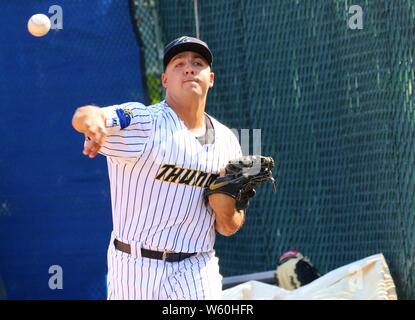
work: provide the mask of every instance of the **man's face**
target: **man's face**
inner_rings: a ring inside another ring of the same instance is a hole
[[[200,97],[206,96],[209,88],[213,86],[214,78],[214,74],[206,60],[199,54],[191,51],[190,51],[186,51],[178,54],[172,58],[167,66],[165,71],[162,76],[162,83],[165,88],[168,95],[180,99],[180,98],[185,99],[188,97],[196,95]]]

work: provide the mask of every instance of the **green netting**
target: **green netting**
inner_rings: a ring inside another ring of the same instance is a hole
[[[317,1],[271,0],[199,0],[200,37],[208,43],[214,54],[215,87],[209,95],[207,111],[232,128],[262,129],[262,152],[277,159],[278,192],[271,194],[269,186],[261,188],[250,209],[243,229],[236,236],[229,238],[218,237],[217,247],[222,273],[226,276],[274,269],[279,254],[293,247],[308,255],[322,273],[379,252],[384,254],[395,281],[400,299],[415,299],[415,228],[415,171],[415,108],[413,95],[415,42],[415,2],[408,0],[321,0]],[[141,21],[145,49],[149,50],[155,41],[149,34],[159,27],[161,44],[184,34],[195,35],[193,0],[135,1],[145,14],[144,2],[153,4],[153,18],[146,22]],[[350,5],[360,5],[363,10],[363,30],[351,30],[347,25]]]

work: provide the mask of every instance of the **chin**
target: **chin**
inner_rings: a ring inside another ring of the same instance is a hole
[[[203,95],[202,90],[201,92],[200,88],[192,87],[190,88],[185,88],[184,91],[188,94],[194,95],[201,96]]]

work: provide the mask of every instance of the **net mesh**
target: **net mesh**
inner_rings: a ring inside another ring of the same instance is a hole
[[[214,56],[215,85],[208,97],[207,111],[231,128],[261,129],[263,155],[272,155],[276,160],[277,192],[273,195],[268,187],[261,187],[248,212],[245,225],[238,234],[230,238],[218,237],[216,246],[222,273],[227,276],[273,269],[281,252],[295,248],[308,255],[322,273],[379,252],[384,254],[392,273],[400,299],[415,299],[414,254],[415,250],[414,163],[414,60],[415,3],[409,0],[357,0],[279,1],[229,0],[225,1],[199,0],[200,37],[209,44]],[[152,3],[152,19],[140,21],[144,50],[148,52],[155,41],[148,35],[158,28],[160,44],[182,35],[196,35],[192,0],[170,0],[148,1],[134,0],[144,10],[143,3]],[[348,12],[351,5],[360,5],[363,11],[363,29],[351,30],[347,21],[354,15]]]

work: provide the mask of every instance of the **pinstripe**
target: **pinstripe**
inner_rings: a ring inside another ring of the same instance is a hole
[[[118,281],[119,280],[115,279],[117,273],[116,272],[116,265],[115,252],[111,251],[111,255],[112,269],[112,283],[113,281],[112,288],[112,299],[115,299],[116,293],[116,288]],[[110,246],[111,248],[111,243]]]
[[[179,288],[180,288],[182,296],[182,300],[183,299],[186,297],[185,292],[183,289],[182,284],[181,286],[180,278],[179,280],[176,276],[176,272],[172,277],[176,282],[176,284],[175,282],[177,288],[177,284]]]
[[[170,279],[174,278],[172,277],[168,277],[167,280],[168,285],[169,283],[170,289],[168,292],[168,296],[166,296],[170,299],[171,299],[173,294],[177,297],[175,298],[178,299],[178,296],[175,290],[174,291],[174,287],[171,284]]]
[[[138,192],[137,192],[139,185],[138,181],[141,176],[142,171],[145,166],[151,154],[148,151],[147,156],[147,157],[143,164],[140,166],[140,170],[137,176],[137,181],[136,188],[134,194],[135,195],[134,200],[133,210],[134,214],[136,212],[135,208],[136,204],[136,200],[138,196]],[[144,192],[141,192],[140,210],[136,213],[138,221],[140,216],[142,203]],[[127,234],[127,238],[129,239],[131,238],[130,234],[131,228],[134,222],[134,217],[133,217],[129,226]],[[153,148],[154,144],[154,139],[153,137],[152,145],[149,149],[151,150]],[[154,125],[156,129],[158,120],[156,119]],[[139,224],[137,221],[135,230],[135,232]],[[142,158],[138,159],[141,160],[141,159]]]
[[[195,209],[192,211],[196,213],[196,214],[194,218],[196,218],[197,215],[197,219],[194,224],[194,227],[192,223],[188,223],[185,234],[186,235],[191,234],[188,237],[190,241],[187,243],[187,247],[185,249],[184,247],[184,243],[185,245],[184,237],[180,248],[181,249],[177,249],[181,252],[191,252],[189,246],[191,244],[191,239],[192,239],[196,229],[198,225],[199,225],[203,228],[204,225],[199,223],[199,221],[202,215],[203,205],[203,201],[205,201],[201,198],[196,202],[195,200]],[[189,230],[190,225],[191,226],[192,226],[191,230]],[[196,253],[196,250],[192,251]]]
[[[143,202],[144,204],[143,198],[145,194],[145,189],[147,179],[150,171],[148,169],[147,174],[147,175],[144,182],[142,187],[143,189],[141,192],[141,197],[139,213],[137,216],[138,220],[136,224],[136,227],[134,231],[134,235],[137,234],[137,229],[139,225],[140,227],[140,219],[142,216],[142,208]],[[146,165],[151,154],[149,152],[145,161],[141,166],[140,171],[138,178],[140,178],[142,172]],[[152,143],[152,147],[149,149],[153,149],[154,144],[157,137],[157,132],[156,132],[153,139]],[[162,128],[161,127],[160,123],[158,127],[157,126],[157,121],[155,124],[155,128]],[[133,225],[133,220],[130,226],[130,227]],[[135,191],[136,196],[138,195],[137,191],[136,193]],[[138,182],[137,184],[137,188],[139,186]],[[135,208],[135,201],[134,203],[134,210]],[[129,230],[128,234],[130,231],[130,229]]]
[[[107,157],[107,163],[109,174],[110,185],[111,191],[111,203],[112,213],[114,213],[116,212],[115,208],[116,200],[116,184],[115,182],[116,180],[114,171],[116,170],[116,167],[111,157]]]
[[[157,202],[156,208],[156,213],[159,213],[159,215],[161,220],[162,216],[162,214],[160,214],[160,213],[164,213],[164,210],[167,199],[166,199],[170,189],[171,184],[167,184],[167,190],[164,194],[163,205],[162,210],[159,212],[157,208],[160,203],[159,199],[161,192],[158,192],[157,197],[156,204]],[[170,126],[169,130],[165,130],[165,140],[163,141],[168,141],[167,133],[170,132],[173,137],[174,132]],[[156,215],[157,214],[153,214],[152,216],[152,220],[150,226],[149,231],[152,229]],[[167,163],[170,163],[173,152],[172,153],[173,148],[169,148],[170,152]],[[144,242],[147,242],[149,234],[149,232],[145,238]],[[163,186],[162,183],[161,185],[160,183],[160,190]],[[162,117],[165,119],[166,123],[168,123],[166,118]],[[152,239],[153,237],[154,239],[154,233],[153,235]]]
[[[150,124],[151,122],[152,121],[147,121],[145,122],[140,122],[141,125],[146,124]]]
[[[126,295],[126,299],[128,299],[130,297],[129,292],[130,281],[129,270],[129,259],[127,258],[126,264],[126,268],[127,270],[125,274],[126,274],[127,279],[125,281],[127,294]],[[124,296],[123,299],[125,299]]]
[[[193,270],[193,263],[191,259],[187,260],[184,261],[186,267],[188,263],[189,265],[190,263],[190,268],[189,268],[192,278],[193,282],[192,283],[194,287],[194,291],[196,296],[196,300],[200,299],[199,298],[198,293],[198,287],[196,283],[196,281],[194,277]],[[189,288],[189,293],[191,292]],[[190,297],[191,299],[191,296]]]
[[[215,219],[215,214],[214,214],[212,209],[211,208],[208,210],[212,211],[212,214],[210,214],[210,222],[212,226],[214,222],[213,220]],[[208,234],[209,233],[205,233],[204,238],[202,242],[202,248],[207,248],[205,247],[209,244],[206,244],[205,245]],[[221,158],[220,155],[217,155],[217,159],[218,161],[216,167],[216,168],[220,167]],[[210,231],[210,232],[212,235],[210,237],[211,239],[214,238],[215,234],[214,228],[213,227]],[[197,241],[195,244],[198,243]]]
[[[146,110],[147,107],[143,107],[145,106],[141,107],[140,105],[138,106],[137,106],[131,109],[131,111],[140,110]]]
[[[138,162],[136,162],[133,167],[130,174],[130,177],[133,177],[133,181],[129,189],[129,194],[131,193],[132,194],[132,198],[131,203],[132,201],[132,208],[130,205],[130,201],[129,201],[125,204],[126,206],[124,223],[122,237],[127,239],[131,239],[128,235],[130,229],[133,222],[134,216],[136,212],[135,211],[135,206],[137,195],[137,190],[139,182],[140,177],[140,173],[137,174],[136,171],[137,171],[141,172],[142,168],[138,166]],[[128,225],[128,230],[126,233],[125,230]],[[133,209],[128,210],[129,207]],[[142,156],[141,154],[140,159]]]
[[[191,207],[193,203],[194,199],[194,196],[197,191],[196,188],[192,188],[189,198],[188,204],[185,211],[185,215],[178,227],[173,242],[173,246],[176,247],[178,242],[178,238],[180,234],[181,229],[185,222],[187,222],[188,216],[189,218],[190,212],[189,207]],[[195,153],[197,154],[197,165],[196,169],[200,171],[201,162],[200,164],[199,157],[199,153]],[[198,142],[192,141],[195,143],[190,143],[190,146],[197,146],[196,143]],[[189,138],[186,140],[190,140]]]
[[[144,138],[148,138],[148,136],[132,135],[131,136],[125,135],[120,135],[112,134],[107,136],[107,139],[114,138],[131,139]],[[145,142],[140,143],[143,144],[145,144]],[[136,130],[138,130],[137,128]]]
[[[144,283],[141,287],[142,293],[146,293],[144,295],[144,299],[147,300],[151,299],[151,296],[149,296],[148,287],[148,280],[151,273],[151,262],[152,261],[148,262],[143,259],[142,258],[143,264],[144,265],[145,263],[146,267],[142,268],[144,272],[144,275],[143,279]],[[147,264],[149,265],[147,268]]]
[[[145,143],[126,143],[115,141],[108,141],[106,142],[112,145],[125,145],[130,146],[145,145]],[[136,152],[135,150],[131,150],[125,151],[127,150],[121,150],[124,152]],[[104,146],[103,147],[111,150],[115,150],[116,149],[112,149]]]
[[[159,263],[158,259],[156,262],[157,266],[157,271],[158,269],[157,275],[159,275],[159,279],[157,283],[158,283],[157,288],[157,299],[160,299],[160,294],[162,290],[163,288],[164,290],[164,286],[162,283],[163,276],[165,275],[167,267],[167,264],[165,263],[161,263],[162,267],[162,271],[160,273]],[[156,285],[154,284],[153,288],[156,288]],[[155,284],[157,280],[155,276]],[[154,297],[156,297],[156,295],[154,292]]]
[[[136,115],[132,117],[132,119],[136,118],[140,118],[141,119],[145,117],[147,117],[151,118],[151,116],[149,115]],[[151,123],[151,121],[146,121],[148,122],[139,122],[142,124]]]
[[[150,168],[150,170],[148,170],[146,178],[145,185],[146,186],[151,184],[150,194],[150,198],[149,201],[150,203],[154,203],[152,200],[153,190],[155,183],[155,181],[153,177],[150,176],[150,171],[151,172],[154,165],[156,166],[159,165],[155,162],[153,162]],[[148,219],[149,215],[153,216],[151,217],[152,221],[148,232],[146,238],[145,236],[144,242],[146,241],[149,233],[153,224],[155,216],[158,212],[157,211],[157,207],[160,194],[160,192],[158,192],[157,193],[156,209],[153,214],[149,214],[149,210],[150,206],[147,206],[147,210],[144,214],[145,219],[143,225],[147,227],[147,217]],[[159,148],[156,155],[156,159],[158,159],[159,153],[162,150]],[[143,231],[139,232],[139,237],[143,240],[144,236],[142,238]],[[161,183],[160,185],[159,183],[159,191],[162,187]],[[151,183],[149,181],[148,183],[149,175],[151,180],[152,179]],[[162,141],[161,138],[161,129],[160,132],[160,141]],[[163,115],[162,117],[165,122],[166,120]],[[163,124],[161,122],[160,126]],[[165,154],[162,157],[164,158]]]
[[[150,129],[139,128],[141,129],[128,128],[127,130],[127,128],[122,130],[125,132],[140,131],[145,132],[153,130],[149,128]],[[145,124],[150,124],[146,122]]]
[[[128,189],[127,195],[127,199],[125,203],[125,207],[126,207],[124,216],[124,223],[122,224],[123,228],[122,233],[119,234],[122,234],[124,237],[124,232],[128,215],[128,207],[130,203],[129,199],[131,191],[130,193],[130,190],[131,180],[133,176],[132,173],[137,164],[137,162],[135,162],[129,173],[129,177],[128,186],[127,191]],[[120,225],[121,227],[121,224]]]
[[[111,252],[112,271],[112,279],[113,285],[112,283],[112,288],[111,295],[113,300],[115,297],[115,291],[116,285],[118,281],[118,280],[114,278],[116,277],[115,270],[116,266],[115,263],[114,252]]]
[[[167,202],[167,195],[169,195],[170,188],[171,184],[168,184],[167,192],[165,201],[163,203],[163,207],[161,211],[164,215],[165,211],[165,207]],[[172,211],[174,206],[172,205],[170,209],[169,217],[166,219],[166,223],[163,229],[167,226],[168,221],[170,221]],[[174,132],[178,131],[178,128],[175,121],[173,121],[173,122],[175,129],[173,132],[173,129],[171,128],[170,127],[172,136],[173,136]],[[180,152],[179,144],[177,144],[176,149],[177,158],[180,159],[179,151]],[[177,190],[178,188],[178,183],[175,187],[174,195],[173,195],[172,199],[176,199]],[[161,247],[160,245],[161,237],[161,233],[157,242],[157,246],[157,247]],[[159,216],[160,218],[158,224],[159,226],[161,223],[163,218],[161,214]],[[154,233],[151,240],[151,243],[156,243],[154,239],[155,235],[155,233]],[[170,154],[169,161],[170,163],[172,154]],[[185,158],[186,152],[185,154],[184,152],[184,160]],[[171,115],[167,115],[170,116],[171,119]],[[170,149],[173,150],[173,148]]]
[[[126,150],[120,149],[110,148],[106,146],[102,146],[101,149],[107,149],[107,150],[119,152],[118,156],[122,156],[122,152],[123,153],[129,154],[129,156],[132,156],[130,155],[135,154],[142,151],[141,149],[133,150]],[[116,157],[115,154],[114,157]]]
[[[210,258],[208,261],[208,256],[206,255],[207,256],[202,256],[199,258],[203,260],[203,266],[207,266],[209,267],[203,268],[201,270],[201,285],[203,289],[203,291],[202,291],[204,295],[203,299],[210,298],[211,298],[212,294],[212,292],[210,286],[211,282],[209,278],[209,275],[212,273],[207,271],[207,270],[212,267],[208,265],[210,261]],[[200,264],[200,262],[198,259],[198,264]],[[207,289],[206,290],[205,285],[207,285]],[[205,275],[204,277],[203,273],[204,271]]]
[[[149,262],[148,262],[150,266],[149,270],[149,274],[148,276],[146,288],[147,296],[148,297],[151,299],[153,299],[153,288],[149,286],[151,279],[151,278],[154,273],[152,270],[153,266],[153,260],[149,260]]]
[[[144,261],[142,260],[144,259],[140,259],[141,265],[140,269],[139,267],[140,273],[140,284],[139,288],[140,298],[138,299],[145,299],[144,296],[142,288],[143,288],[143,278],[145,277],[144,272],[146,272],[145,268],[143,268]]]
[[[124,256],[125,255],[121,254],[120,265],[121,265],[120,282],[121,293],[120,298],[122,301],[124,298],[124,293],[126,282],[124,278],[125,278],[125,272],[123,272],[124,266],[126,264],[122,263],[124,262]]]
[[[119,259],[115,259],[116,267],[116,271],[114,279],[115,281],[116,287],[115,296],[114,298],[118,300],[120,295],[119,292],[120,279],[119,278],[120,273],[119,272]]]
[[[161,211],[161,213],[163,214],[159,214],[160,218],[158,225],[159,224],[161,223],[163,217],[162,216],[164,213],[164,209],[167,202],[167,198],[169,194],[171,184],[169,183],[167,187],[167,192],[165,193],[165,197],[163,203],[163,207]],[[169,217],[166,221],[166,226],[168,221],[170,221],[171,213],[174,207],[172,204],[170,211]],[[171,158],[173,151],[172,153],[173,148],[170,148],[170,153],[168,162],[170,162]],[[170,126],[170,130],[172,137],[174,134],[174,132]],[[153,218],[150,229],[153,225],[155,215],[153,215]],[[157,241],[157,246],[160,247],[160,237],[158,243]],[[176,185],[174,196],[176,195],[177,191],[177,187]],[[155,232],[152,237],[152,243],[154,240]],[[157,201],[156,212],[158,212],[157,210],[158,202],[158,198]],[[177,129],[176,123],[174,122],[173,122],[176,129]],[[179,145],[177,145],[177,150],[179,149]],[[147,233],[146,241],[147,241],[148,235]],[[175,199],[175,197],[172,198]],[[167,129],[166,132],[167,134]],[[167,136],[166,139],[167,141]]]
[[[117,219],[115,214],[119,211],[117,209],[118,191],[118,170],[119,166],[117,162],[115,165],[115,182],[114,186],[115,190],[115,202],[114,206],[115,210],[113,214],[113,220]],[[114,224],[114,228],[116,227]],[[120,231],[118,230],[117,230],[118,232]]]
[[[163,286],[165,293],[165,299],[169,299],[169,298],[173,292],[173,289],[170,282],[170,277],[173,272],[174,272],[173,268],[170,264],[164,263],[162,264],[164,265],[167,272],[167,276],[164,280],[163,278]],[[167,286],[168,283],[169,289]],[[177,298],[177,295],[176,296]]]
[[[123,193],[124,188],[124,184],[125,170],[126,164],[124,164],[122,172],[122,177],[121,190],[119,194],[120,199],[119,199],[118,203],[125,203],[121,200],[123,200],[124,191]],[[122,216],[123,215],[119,214],[119,221],[118,230],[118,234],[121,234],[121,222]],[[121,210],[121,209],[122,208],[118,209]]]
[[[190,264],[190,269],[189,267],[190,274],[192,277],[193,285],[195,289],[196,300],[204,299],[203,298],[199,298],[199,287],[202,287],[202,293],[203,291],[203,287],[201,270],[200,267],[197,273],[200,279],[200,285],[198,285],[193,272],[193,268],[194,264],[193,265],[193,260],[188,261]],[[197,260],[197,257],[196,258]],[[199,265],[198,266],[199,268]]]
[[[153,162],[150,167],[150,170],[147,171],[147,173],[144,184],[144,188],[148,185],[150,184],[148,181],[150,175],[151,169],[154,165],[155,163]],[[147,221],[148,213],[149,206],[147,206],[147,210],[145,214],[144,215],[144,221],[143,225],[145,226]],[[140,221],[141,215],[136,226],[135,233],[133,234],[137,234],[138,226],[140,226]],[[138,234],[138,238],[142,239],[141,238],[142,234],[144,230],[140,230],[142,231]],[[151,182],[151,190],[153,189],[154,183],[154,178],[152,182]],[[156,159],[158,157],[160,149],[157,150]],[[151,193],[150,191],[150,196],[149,203],[151,203]],[[142,212],[141,209],[141,205],[140,208],[140,213]],[[145,192],[146,193],[144,189],[143,196]],[[160,123],[160,127],[161,129],[161,125]],[[153,213],[153,215],[155,214],[157,213]],[[160,129],[159,132],[161,131]]]
[[[183,293],[184,295],[185,300],[187,298],[191,299],[191,295],[192,291],[190,288],[187,277],[187,271],[186,264],[184,264],[185,274],[183,278],[187,288],[187,291],[188,295],[185,295],[185,293]],[[195,288],[196,290],[196,287]]]
[[[110,300],[112,299],[112,289],[114,281],[112,280],[113,274],[113,261],[111,252],[111,248],[108,249],[107,257],[108,265],[107,284],[107,299]]]
[[[134,263],[133,274],[133,282],[132,280],[133,286],[133,298],[131,299],[136,300],[137,298],[137,294],[138,286],[136,285],[137,281],[136,275],[137,265],[137,259],[136,259],[132,257],[133,263]]]
[[[200,271],[201,269],[200,273],[205,272],[206,276],[204,277],[201,273],[201,285],[203,289],[202,291],[203,293],[208,292],[209,292],[208,298],[212,296],[212,291],[209,285],[210,284],[209,273],[205,270],[208,268],[201,268]],[[201,265],[207,265],[208,263],[208,262],[205,257],[201,256],[200,258],[203,259],[203,264]],[[197,261],[197,264],[200,265],[200,264],[199,257],[196,257]],[[205,282],[206,283],[208,287],[207,291],[204,287]],[[203,298],[206,298],[205,293]],[[205,278],[205,281],[202,280]]]
[[[198,212],[197,217],[196,226],[193,228],[189,238],[190,240],[187,245],[186,251],[191,252],[197,252],[196,243],[198,243],[198,241],[197,240],[202,233],[202,231],[205,226],[205,220],[208,216],[208,214],[204,215],[203,223],[200,224],[199,221],[203,214],[203,211],[206,210],[204,205],[204,201],[203,196],[199,201],[200,208],[199,210],[195,210],[195,212]],[[197,226],[200,226],[199,236],[196,237],[195,245],[193,249],[191,251],[189,247],[190,246],[192,241],[191,240],[197,228]],[[209,153],[207,153],[206,158],[206,163],[209,164]],[[206,171],[212,171],[213,167],[212,163],[209,169],[207,168],[206,167]],[[182,243],[182,247],[181,252],[183,249],[184,240]],[[212,152],[212,157],[213,157],[213,153]],[[211,162],[213,162],[213,159],[212,160]]]
[[[168,247],[168,243],[172,229],[173,228],[168,228],[168,232],[166,237],[166,241],[163,247],[166,248]],[[185,198],[186,192],[189,190],[185,189],[182,196],[180,200],[180,203],[178,208],[178,212],[180,212],[182,207],[183,199]],[[184,146],[184,154],[186,154],[187,145],[185,136],[179,138],[183,139],[182,138],[184,139],[184,143],[182,143]],[[179,216],[177,213],[173,224],[175,226],[177,222],[177,220]],[[190,152],[191,155],[189,164],[190,163],[192,163],[193,154],[194,153]],[[172,206],[172,210],[170,212],[170,217],[172,211],[174,206]],[[172,246],[171,245],[172,249],[174,246],[174,242]],[[192,194],[192,190],[190,190],[190,194]],[[174,119],[171,115],[170,113],[170,116]],[[176,202],[176,197],[175,200]],[[166,224],[167,226],[167,221]]]

